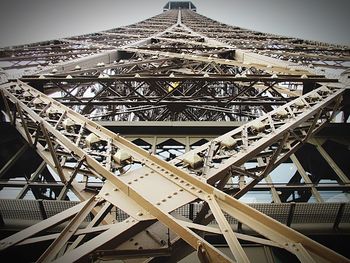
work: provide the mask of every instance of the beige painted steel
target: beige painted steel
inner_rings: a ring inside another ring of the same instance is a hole
[[[317,149],[322,156],[332,168],[338,176],[341,181],[346,184],[350,184],[350,180],[348,178],[340,168],[334,161],[330,156],[323,148],[320,142],[319,141],[314,139],[314,140],[310,141],[313,142],[315,144]]]
[[[259,155],[274,143],[279,142],[279,149],[264,162],[265,167],[262,174],[258,174],[242,171],[245,176],[250,176],[256,179],[266,177],[273,167],[296,150],[290,145],[300,137],[305,140],[322,127],[330,118],[321,115],[321,110],[327,107],[341,96],[342,90],[326,88],[328,94],[324,95],[320,89],[304,95],[299,102],[295,101],[281,107],[288,114],[283,116],[284,120],[275,120],[276,110],[260,118],[261,128],[255,130],[256,134],[264,131],[263,124],[271,130],[271,134],[258,134],[252,135],[247,131],[253,127],[255,123],[249,123],[231,132],[217,138],[213,141],[193,151],[188,151],[189,139],[186,137],[186,154],[169,164],[142,150],[120,136],[116,135],[22,83],[33,96],[32,102],[35,108],[46,103],[46,107],[41,112],[58,112],[62,114],[61,119],[54,126],[29,106],[16,97],[5,84],[2,89],[3,95],[15,104],[20,118],[16,120],[16,126],[24,138],[30,142],[34,139],[34,134],[30,136],[26,123],[27,117],[41,124],[49,150],[37,144],[37,150],[44,160],[58,172],[62,181],[69,180],[69,184],[82,199],[86,199],[90,195],[84,192],[84,186],[73,181],[73,175],[66,168],[62,167],[48,134],[53,137],[53,142],[85,164],[91,174],[108,180],[98,195],[104,200],[116,206],[129,214],[132,219],[112,225],[101,234],[78,247],[73,247],[56,261],[64,262],[77,260],[114,239],[120,237],[129,230],[156,219],[168,227],[199,252],[203,259],[229,261],[228,258],[192,231],[190,227],[195,227],[175,218],[170,212],[179,207],[195,200],[207,201],[231,250],[238,262],[249,262],[239,243],[237,238],[283,247],[295,255],[303,262],[311,262],[319,256],[331,262],[348,262],[345,258],[236,200],[208,184],[219,181],[222,185],[228,179],[227,172],[233,167],[238,171],[244,162]],[[133,160],[141,163],[142,168],[136,169],[117,177],[111,170],[113,166],[111,155],[106,158],[107,164],[103,165],[93,158],[88,151],[79,145],[85,138],[81,130],[76,141],[73,141],[59,130],[60,122],[68,118],[109,143],[109,156],[113,147],[129,153]],[[296,74],[286,63],[244,51],[236,50],[237,60],[227,60],[193,55],[135,49],[131,47],[147,42],[150,38],[127,46],[121,50],[146,54],[155,54],[167,57],[236,66],[252,66],[272,72],[286,72],[290,74]],[[220,149],[226,159],[218,165],[212,165],[212,159],[216,157],[212,148],[221,142],[242,134],[242,149],[236,152],[229,152],[230,149]],[[222,210],[269,239],[262,240],[233,233],[224,217]],[[52,259],[71,236],[78,233],[77,225],[73,219],[62,234],[53,237],[57,240],[51,245],[43,256]],[[89,212],[91,207],[87,206],[79,212],[73,209],[63,213],[58,217],[50,218],[24,231],[27,238],[41,230],[39,225],[47,227],[51,223],[68,219],[75,214],[80,219],[79,215]],[[187,156],[199,153],[211,153],[205,164],[204,176],[196,176],[196,172],[181,164]],[[181,11],[178,11],[178,22],[163,32],[158,33],[152,37],[164,40],[161,36],[166,32],[171,32],[178,26],[185,32],[193,33],[198,36],[202,36],[181,23]],[[79,60],[89,65],[102,60],[110,63],[117,52],[112,52]],[[206,46],[217,45],[224,47],[221,43],[204,37]],[[12,239],[19,243],[17,234],[4,241],[6,246],[12,246]],[[12,116],[6,98],[5,107],[11,120],[15,120]],[[298,135],[288,136],[290,130],[303,132]],[[72,69],[77,62],[69,62],[65,69]],[[216,231],[207,227],[198,225],[197,228]],[[242,185],[242,189],[249,190],[250,184]],[[298,73],[308,74],[308,71],[300,69]],[[194,41],[181,41],[192,44]],[[158,141],[154,138],[153,146]],[[288,151],[280,154],[283,149]],[[274,191],[276,201],[278,197]],[[73,232],[66,235],[69,230]]]
[[[79,158],[84,158],[84,163],[94,173],[105,178],[119,191],[125,194],[123,200],[131,199],[147,211],[138,213],[139,218],[149,214],[166,225],[195,249],[197,249],[198,243],[207,252],[210,258],[222,259],[224,263],[230,260],[205,241],[170,215],[169,212],[178,207],[180,203],[185,204],[198,198],[205,201],[208,196],[213,196],[220,209],[242,222],[262,235],[282,246],[293,253],[297,253],[283,244],[301,243],[306,250],[316,254],[330,261],[346,262],[345,258],[323,246],[281,224],[231,197],[208,184],[202,179],[159,159],[129,142],[123,138],[90,121],[37,91],[25,85],[30,92],[41,100],[71,119],[97,135],[103,140],[110,141],[114,146],[129,152],[134,160],[139,160],[144,166],[142,170],[133,171],[123,176],[117,177],[93,158],[84,150],[80,148],[48,122],[41,117],[24,103],[16,98],[6,85],[3,89],[5,96],[14,103],[18,102],[22,110],[29,117],[43,125],[51,135],[55,137],[55,141]],[[298,127],[301,123],[306,121],[317,113],[319,107],[324,107],[332,102],[341,94],[342,90],[333,90],[333,94],[326,96],[319,103],[307,107],[304,113],[298,116],[300,120],[295,119],[295,112],[290,123],[281,126],[281,130],[286,132],[294,127]],[[263,138],[260,147],[254,146],[255,153],[282,136],[276,132],[271,138]],[[82,249],[87,249],[87,245],[91,240],[68,253],[77,258]],[[98,242],[104,242],[112,238],[107,230],[101,235],[106,236]],[[153,190],[155,180],[160,191],[155,195]],[[305,94],[302,99],[309,105],[306,100],[310,94]],[[221,171],[230,165],[225,164],[217,172]],[[238,156],[248,155],[249,151],[244,152]],[[294,102],[286,106],[290,110]],[[94,250],[84,251],[88,254]],[[173,200],[180,200],[179,204]],[[60,260],[66,259],[64,255]],[[214,171],[210,175],[215,176]],[[216,141],[221,141],[219,137]]]
[[[290,158],[296,166],[298,171],[304,180],[307,184],[313,185],[312,181],[311,180],[304,169],[301,164],[297,158],[293,153],[290,157]],[[312,194],[315,198],[317,202],[322,203],[323,201],[323,200],[320,194],[317,190],[315,186],[312,186],[311,189]]]

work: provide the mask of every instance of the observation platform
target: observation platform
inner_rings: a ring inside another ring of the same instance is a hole
[[[190,1],[169,1],[163,8],[163,10],[164,12],[169,10],[178,9],[188,9],[192,11],[196,12],[196,6]]]

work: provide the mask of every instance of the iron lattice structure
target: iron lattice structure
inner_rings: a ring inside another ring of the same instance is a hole
[[[253,243],[264,249],[264,262],[275,262],[279,250],[286,257],[304,262],[350,262],[347,258],[306,236],[316,228],[329,231],[349,231],[350,205],[348,201],[326,202],[324,192],[330,190],[345,193],[349,191],[348,164],[336,162],[327,151],[329,134],[318,133],[331,122],[348,117],[347,78],[350,56],[348,47],[267,34],[226,25],[198,14],[192,2],[168,2],[161,14],[132,25],[92,34],[2,49],[0,53],[3,81],[1,88],[3,114],[1,128],[8,139],[2,141],[4,159],[0,173],[3,197],[0,201],[2,232],[0,247],[3,255],[29,262],[73,262],[77,261],[119,259],[159,262],[166,260],[179,260],[195,250],[201,262],[252,262],[256,259],[249,249]],[[315,150],[330,164],[323,172],[307,167],[304,152]],[[241,201],[252,193],[268,192],[271,202],[246,204]],[[279,168],[284,164],[293,165],[295,171],[288,179]],[[337,152],[347,154],[345,137],[337,138]],[[224,242],[227,251],[220,251],[216,245]],[[14,198],[8,198],[10,189],[16,189]]]

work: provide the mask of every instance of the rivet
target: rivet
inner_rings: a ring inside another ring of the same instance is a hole
[[[141,216],[143,216],[143,214],[144,213],[140,212],[136,215]]]
[[[158,202],[157,201],[156,205],[160,205],[162,203]]]
[[[181,192],[184,190],[182,188],[178,190]]]
[[[173,196],[170,195],[166,197],[170,198],[169,199]]]
[[[139,181],[137,180],[139,179],[134,179],[135,182]]]
[[[132,182],[128,182],[129,185],[133,183]]]
[[[166,199],[163,199],[162,202],[166,202]]]
[[[173,195],[177,195],[177,192],[174,192]]]

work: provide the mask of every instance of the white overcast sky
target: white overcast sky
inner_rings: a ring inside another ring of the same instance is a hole
[[[134,23],[160,13],[167,1],[155,0],[129,0],[125,1],[117,0],[0,0],[0,47],[65,37],[104,30]],[[198,13],[205,15],[213,19],[229,24],[265,32],[314,40],[350,45],[350,0],[231,0],[192,0],[197,7]]]

